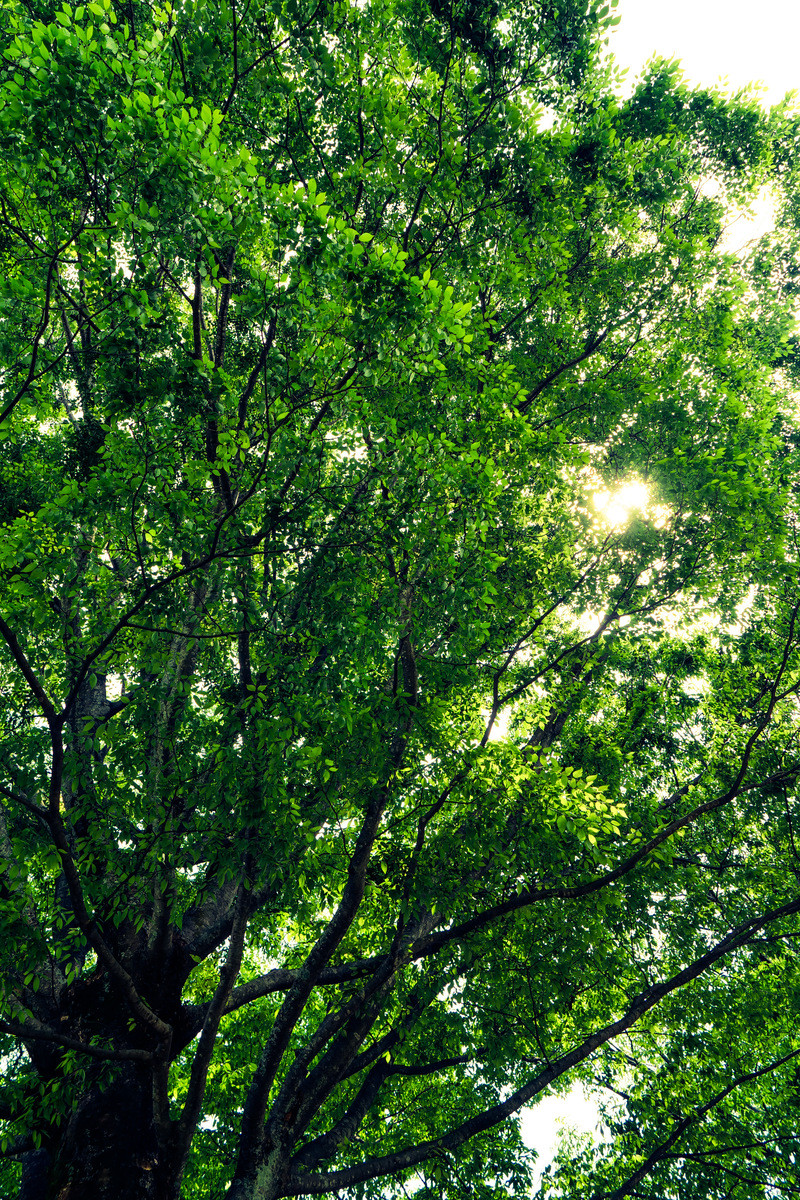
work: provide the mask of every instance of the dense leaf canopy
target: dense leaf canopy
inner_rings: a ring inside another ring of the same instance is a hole
[[[1,1193],[30,1200],[268,1200],[293,1195],[456,1200],[530,1196],[532,1155],[518,1133],[522,1107],[582,1080],[604,1108],[604,1134],[567,1149],[537,1184],[550,1197],[769,1198],[798,1192],[800,853],[797,803],[800,666],[794,378],[795,120],[786,106],[765,115],[751,96],[688,90],[674,65],[656,61],[625,100],[603,46],[614,15],[591,0],[262,0],[98,1],[3,0],[4,54],[0,68],[0,905]],[[782,204],[778,232],[745,255],[725,252],[725,224],[766,184]]]

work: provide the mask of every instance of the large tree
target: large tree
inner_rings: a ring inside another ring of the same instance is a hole
[[[577,0],[319,0],[64,3],[4,0],[5,55],[0,73],[0,294],[3,397],[0,406],[0,907],[3,1195],[68,1200],[267,1200],[287,1196],[454,1198],[527,1195],[531,1155],[518,1134],[521,1108],[579,1078],[609,1097],[607,1144],[576,1150],[546,1177],[560,1196],[757,1197],[798,1191],[800,861],[794,784],[800,773],[800,600],[796,535],[791,236],[736,258],[719,245],[727,214],[767,181],[788,195],[784,229],[791,231],[795,130],[784,109],[766,118],[752,99],[688,91],[673,65],[656,64],[625,101],[602,54],[609,11]]]

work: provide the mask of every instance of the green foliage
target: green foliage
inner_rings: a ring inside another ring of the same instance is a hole
[[[689,91],[675,64],[656,62],[626,100],[602,51],[613,4],[417,0],[277,0],[241,10],[235,3],[7,3],[0,85],[0,768],[0,947],[4,1195],[38,1169],[43,1195],[253,1200],[302,1194],[456,1200],[528,1196],[533,1156],[518,1134],[521,1107],[575,1078],[613,1101],[601,1144],[571,1147],[543,1176],[542,1196],[772,1196],[795,1187],[798,700],[800,668],[795,425],[795,119],[784,106],[765,116],[750,96]],[[767,182],[783,200],[779,232],[739,258],[720,248],[726,221]]]

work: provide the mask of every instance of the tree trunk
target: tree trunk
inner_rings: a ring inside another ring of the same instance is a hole
[[[46,1190],[39,1196],[22,1192],[19,1200],[167,1200],[169,1168],[166,1155],[160,1154],[153,1121],[152,1076],[146,1068],[126,1064],[105,1088],[90,1088],[66,1125],[63,1136],[54,1153],[55,1159]]]
[[[22,1169],[21,1184],[17,1200],[44,1200],[48,1196],[50,1156],[45,1148],[30,1150],[22,1158]]]

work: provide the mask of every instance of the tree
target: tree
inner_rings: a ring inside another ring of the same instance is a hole
[[[688,91],[674,65],[657,63],[624,102],[602,51],[609,10],[574,0],[503,7],[483,0],[278,0],[268,5],[94,1],[76,8],[5,0],[7,40],[0,83],[2,311],[0,627],[1,631],[3,1194],[39,1198],[503,1197],[527,1194],[531,1159],[516,1124],[522,1106],[578,1078],[619,1101],[606,1112],[611,1139],[553,1166],[542,1188],[560,1196],[772,1196],[796,1190],[798,859],[795,834],[800,670],[792,402],[794,124],[783,107],[766,118],[751,97]],[[785,232],[742,260],[719,246],[726,215],[769,179],[787,195]]]

